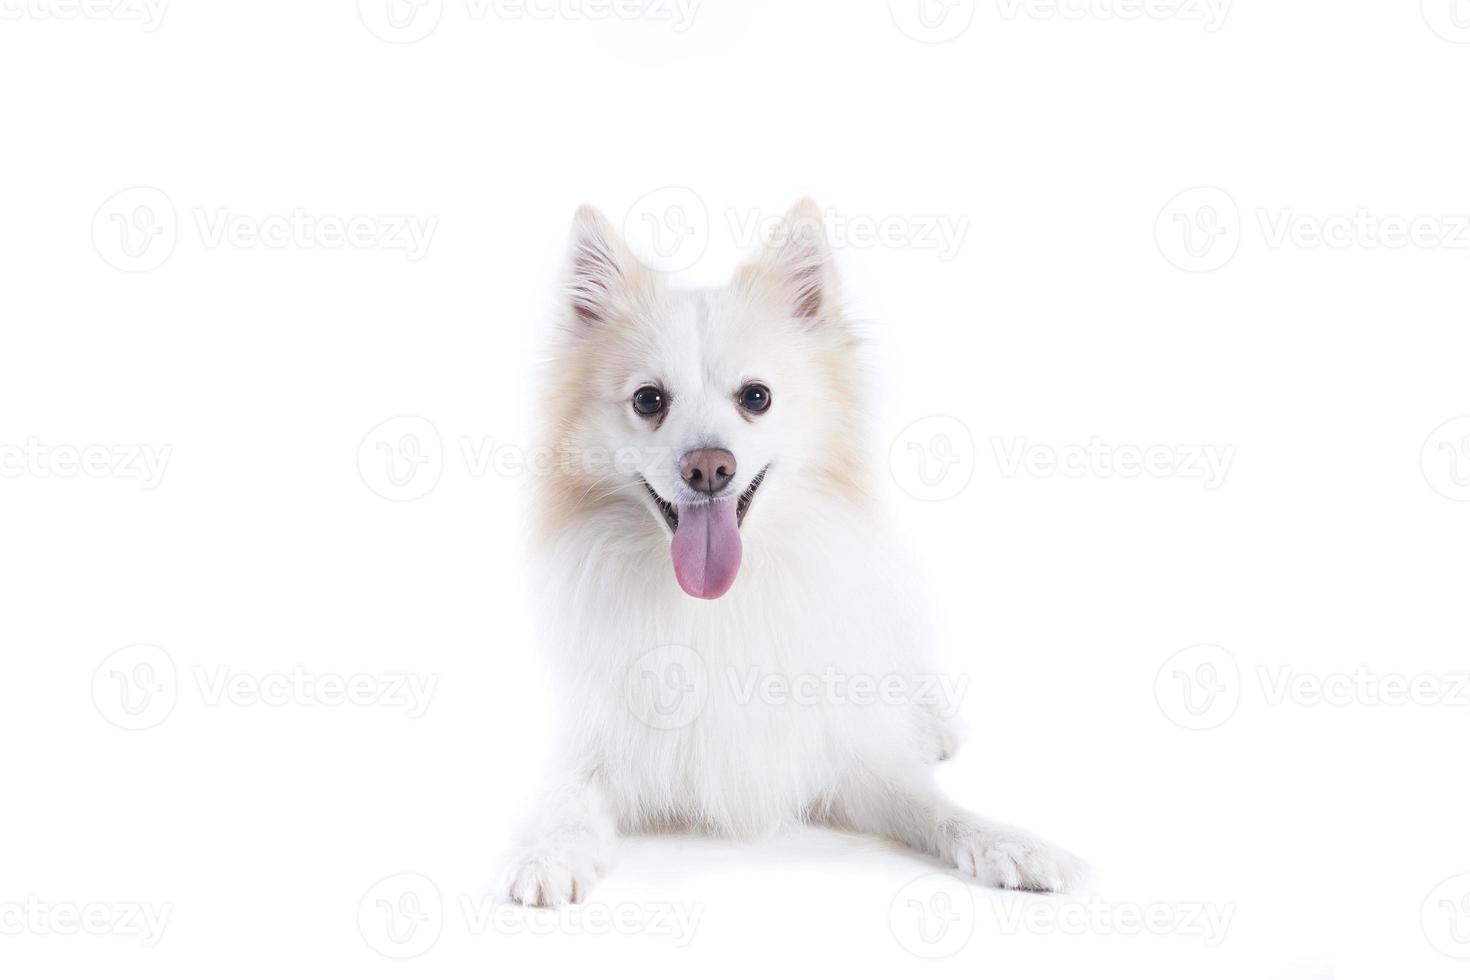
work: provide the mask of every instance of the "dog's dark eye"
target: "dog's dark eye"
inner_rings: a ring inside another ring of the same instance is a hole
[[[652,416],[660,414],[664,408],[666,400],[663,392],[658,388],[651,386],[644,386],[635,392],[633,398],[633,406],[636,413],[642,416]]]
[[[739,403],[743,410],[752,414],[762,414],[770,407],[771,399],[771,394],[769,389],[763,385],[757,384],[749,384],[742,389],[739,395]]]

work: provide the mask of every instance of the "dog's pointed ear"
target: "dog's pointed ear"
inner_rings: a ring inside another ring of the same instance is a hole
[[[742,268],[738,276],[747,285],[773,285],[781,291],[782,298],[795,319],[814,326],[840,319],[837,277],[821,211],[813,200],[804,197],[790,209],[777,228],[771,241],[754,260]]]
[[[647,284],[648,272],[632,254],[617,231],[602,213],[590,205],[583,204],[574,215],[565,280],[565,287],[570,317],[575,327],[593,330],[612,321],[629,291]]]

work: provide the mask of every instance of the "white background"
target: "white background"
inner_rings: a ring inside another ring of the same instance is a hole
[[[395,31],[381,3],[171,3],[151,22],[121,0],[80,11],[57,0],[4,0],[0,266],[0,607],[3,623],[0,969],[10,976],[346,975],[416,977],[630,973],[1211,977],[1460,976],[1470,952],[1470,878],[1464,829],[1470,469],[1466,84],[1470,77],[1470,9],[1449,2],[1111,3],[934,2],[926,30],[915,2],[702,2],[690,22],[608,19],[433,1]],[[530,446],[540,393],[531,385],[572,209],[586,199],[632,229],[684,227],[687,282],[718,282],[752,243],[738,233],[751,215],[773,217],[804,193],[831,211],[851,302],[875,342],[874,447],[887,496],[929,572],[947,657],[968,679],[969,742],[942,775],[955,797],[1063,842],[1094,864],[1094,898],[1015,896],[953,884],[934,863],[873,842],[816,832],[759,845],[654,840],[625,845],[591,905],[632,925],[596,936],[584,920],[466,917],[461,901],[484,895],[541,759],[547,713],[522,581],[529,482],[476,451]],[[1162,446],[1182,470],[1124,477],[1096,462],[1050,476],[1036,461],[1094,441],[1108,450]],[[332,706],[297,691],[261,704],[248,687],[294,671],[327,680],[365,675],[376,703]],[[1275,692],[1276,677],[1331,684],[1355,673],[1377,683],[1425,675],[1421,704],[1390,703],[1359,685],[1330,700]],[[418,435],[421,469],[395,487],[376,444]],[[425,916],[404,943],[382,932],[383,907],[410,894]],[[436,685],[421,713],[395,703],[385,686],[410,673]],[[130,902],[169,912],[157,943],[119,923]],[[1213,489],[1184,463],[1206,447],[1231,459]],[[281,221],[324,231],[355,217],[363,240],[333,247]],[[101,935],[65,935],[65,911],[97,904]],[[925,238],[934,221],[966,229],[952,255]],[[133,446],[169,455],[155,478],[126,463]],[[433,232],[413,251],[391,232],[405,215]],[[1129,912],[1158,917],[1158,936],[1108,925]],[[1198,908],[1230,917],[1223,936],[1189,928]],[[675,913],[699,920],[689,936],[658,928]],[[951,476],[930,487],[916,452]]]

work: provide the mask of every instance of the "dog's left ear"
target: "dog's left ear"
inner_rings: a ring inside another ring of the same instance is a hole
[[[839,320],[837,277],[822,215],[814,201],[805,197],[790,209],[776,230],[774,237],[760,255],[737,273],[737,280],[746,286],[767,285],[779,289],[793,316],[803,322],[814,326]]]

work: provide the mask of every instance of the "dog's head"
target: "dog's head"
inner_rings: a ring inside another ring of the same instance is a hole
[[[667,536],[675,578],[688,595],[714,600],[731,588],[741,563],[743,535],[750,535],[767,514],[835,495],[862,498],[856,338],[841,316],[831,256],[816,205],[804,200],[789,212],[771,242],[720,290],[674,290],[635,257],[606,219],[591,207],[580,208],[574,221],[562,316],[552,360],[554,443],[559,453],[550,500],[553,521],[570,521],[635,504],[648,533]]]

